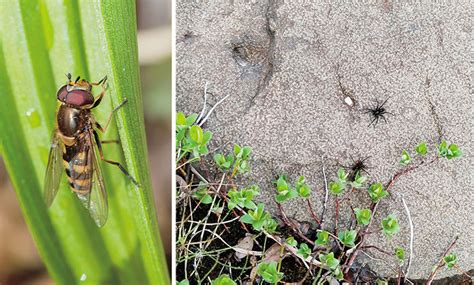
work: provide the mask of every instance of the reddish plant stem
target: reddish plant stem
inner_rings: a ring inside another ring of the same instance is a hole
[[[444,252],[439,261],[436,267],[428,277],[426,285],[430,285],[432,282],[434,280],[435,276],[439,270],[440,269],[445,265],[444,260],[444,258],[449,252],[456,243],[458,239],[458,236],[455,237],[455,238],[447,248]]]
[[[312,245],[313,246],[314,246],[314,242],[307,238],[294,223],[291,222],[286,215],[281,204],[277,202],[276,202],[281,216],[284,223],[289,227],[301,238]]]
[[[311,202],[309,198],[305,199],[307,200],[308,207],[312,217],[319,226],[321,223],[322,222],[318,219]]]
[[[339,204],[340,202],[338,197],[336,197],[335,204],[336,209],[335,210],[335,229],[334,231],[336,236],[337,236],[338,228],[339,210],[339,206],[340,206]]]
[[[370,245],[366,246],[360,247],[360,249],[369,249],[371,248],[383,253],[387,255],[392,256],[393,254],[378,247],[374,245]]]

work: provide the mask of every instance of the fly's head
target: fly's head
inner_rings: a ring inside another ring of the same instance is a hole
[[[57,99],[61,102],[70,105],[74,107],[81,108],[88,106],[94,103],[94,98],[91,91],[93,86],[86,80],[79,77],[74,81],[71,80],[71,75],[67,74],[68,79],[68,83],[60,88],[57,94]]]

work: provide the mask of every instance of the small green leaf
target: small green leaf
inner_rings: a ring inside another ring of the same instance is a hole
[[[190,284],[188,280],[186,279],[183,280],[178,282],[177,285],[189,285]]]
[[[206,188],[202,188],[200,189],[199,189],[193,193],[192,197],[198,200],[203,204],[208,204],[212,203],[213,199],[212,198],[208,193],[208,189]]]
[[[320,262],[328,267],[332,270],[335,270],[339,264],[341,262],[333,256],[335,255],[333,254],[335,253],[331,252],[327,254],[320,254],[319,257]]]
[[[200,126],[194,125],[190,127],[189,134],[191,139],[195,142],[199,144],[201,144],[204,140],[204,135],[203,131]]]
[[[368,192],[370,197],[374,203],[376,203],[380,201],[380,200],[388,195],[388,192],[383,189],[383,187],[382,183],[374,183],[368,188]]]
[[[355,175],[354,180],[351,184],[352,187],[358,189],[363,188],[363,184],[367,181],[367,177],[360,174],[360,171],[357,171]]]
[[[444,257],[443,259],[448,268],[451,269],[455,266],[457,262],[457,258],[455,253],[452,252]]]
[[[400,228],[397,220],[395,215],[389,215],[388,217],[382,220],[382,228],[384,233],[390,238],[395,234],[399,232]]]
[[[328,244],[329,240],[329,232],[328,232],[324,230],[317,232],[317,240],[315,242],[316,245],[320,246],[324,246]]]
[[[302,255],[305,259],[309,257],[311,254],[311,250],[307,244],[306,243],[302,243],[298,249],[297,253]]]
[[[298,244],[298,242],[294,239],[295,238],[291,236],[286,239],[286,243],[294,247],[296,247]]]
[[[421,142],[423,143],[418,144],[415,149],[418,154],[423,156],[426,155],[427,151],[427,147],[426,142]]]
[[[357,231],[355,230],[347,230],[339,232],[338,237],[341,242],[346,246],[351,248],[355,246],[355,240],[357,235]]]
[[[338,280],[341,281],[344,279],[344,276],[342,271],[340,267],[341,266],[337,266],[333,271],[332,275]]]
[[[346,174],[344,169],[343,168],[339,168],[337,172],[337,176],[340,182],[346,182],[347,176],[348,178],[348,173]]]
[[[184,114],[185,113],[179,112],[176,115],[176,125],[179,126],[186,126],[186,118]]]
[[[372,211],[369,209],[363,209],[355,208],[354,210],[354,214],[355,212],[357,222],[361,225],[368,225],[370,221],[372,215]]]
[[[343,183],[331,181],[329,184],[329,189],[331,193],[335,195],[339,195],[344,191],[345,187],[345,185]]]
[[[411,161],[411,158],[409,154],[406,150],[403,150],[402,155],[402,157],[400,161],[400,164],[405,166],[406,165]]]
[[[257,268],[257,274],[262,277],[265,281],[269,283],[274,284],[278,283],[283,277],[283,273],[279,272],[277,268],[277,263],[273,261],[268,263],[263,262],[258,265]]]
[[[395,250],[395,255],[401,264],[402,263],[403,263],[405,259],[405,250],[403,248],[399,247],[398,246]]]
[[[225,274],[220,276],[219,277],[211,282],[211,285],[236,285],[236,281],[235,283],[228,275]]]
[[[198,115],[194,113],[190,115],[185,119],[185,125],[189,127],[193,125],[196,122]]]

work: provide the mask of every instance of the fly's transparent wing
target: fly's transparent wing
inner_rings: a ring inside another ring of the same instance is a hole
[[[57,130],[55,130],[53,135],[46,172],[44,186],[44,199],[47,206],[50,207],[58,191],[61,178],[61,175],[64,171],[62,163],[62,148],[61,141],[59,138]]]
[[[87,207],[91,216],[99,227],[101,227],[106,223],[108,216],[108,206],[107,195],[100,166],[98,162],[99,160],[97,153],[94,146],[92,133],[89,137],[90,144],[88,154],[88,161],[90,164],[92,171],[92,183],[91,190],[89,194],[89,202]]]

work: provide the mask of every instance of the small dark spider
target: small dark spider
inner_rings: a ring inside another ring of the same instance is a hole
[[[352,164],[349,166],[348,167],[344,166],[344,168],[348,169],[350,171],[349,173],[348,180],[353,182],[357,173],[362,174],[362,172],[365,172],[367,174],[369,174],[367,170],[369,168],[366,163],[366,162],[370,157],[371,156],[364,157],[366,158],[354,160],[352,156],[351,155]]]
[[[388,114],[393,115],[392,113],[388,112],[384,106],[388,100],[388,98],[381,104],[380,104],[377,102],[376,106],[368,109],[366,109],[364,113],[369,114],[370,114],[372,118],[373,118],[371,122],[368,126],[369,128],[373,123],[375,129],[375,126],[381,118],[387,123],[387,121],[385,115]]]

